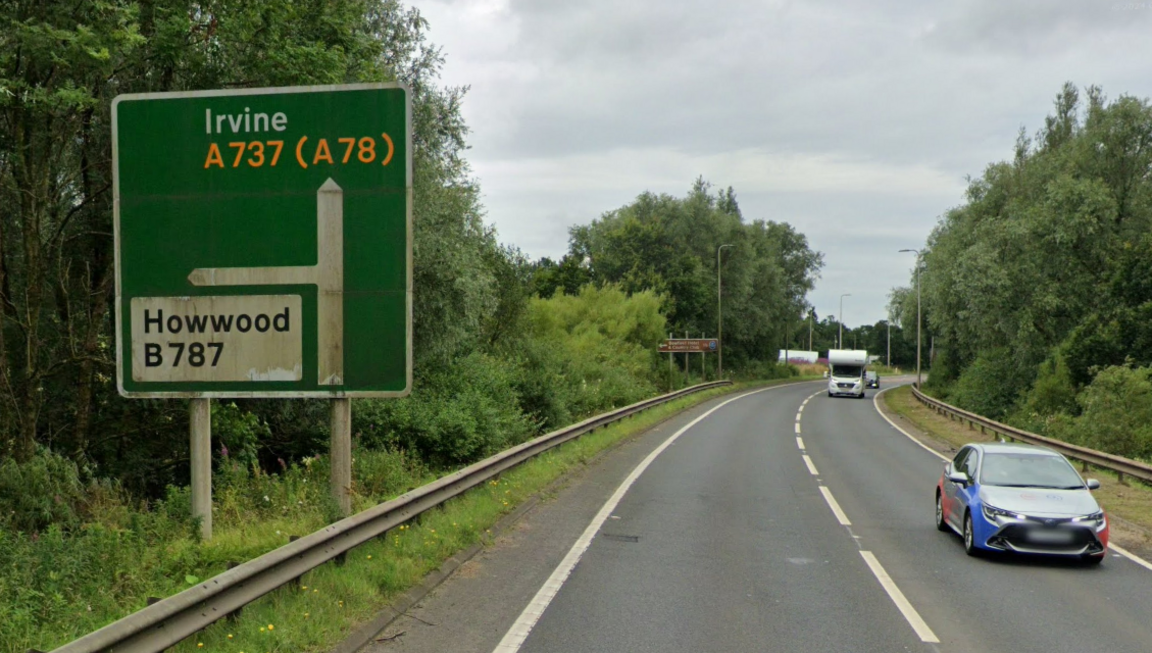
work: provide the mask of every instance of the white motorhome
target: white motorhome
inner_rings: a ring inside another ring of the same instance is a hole
[[[865,385],[864,376],[868,361],[868,354],[866,350],[829,350],[828,357],[830,372],[828,379],[828,393],[829,397],[838,396],[853,396],[859,398],[865,398]]]

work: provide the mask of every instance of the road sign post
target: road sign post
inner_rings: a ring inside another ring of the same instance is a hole
[[[192,517],[200,520],[200,530],[201,538],[206,541],[212,538],[211,463],[211,414],[210,399],[198,398],[190,400],[190,465],[191,487],[191,509]]]
[[[333,399],[333,443],[345,443],[350,416],[349,397],[405,397],[411,388],[412,176],[409,91],[396,83],[124,95],[113,101],[114,232],[116,247],[117,374],[119,392],[126,397],[191,398],[194,495],[210,448],[208,397],[320,397]],[[337,501],[345,508],[350,484],[350,449],[333,450],[333,486]],[[347,461],[348,469],[335,470],[336,461]]]

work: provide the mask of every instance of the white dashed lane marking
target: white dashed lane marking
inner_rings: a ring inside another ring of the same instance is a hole
[[[808,455],[801,455],[810,473],[814,476],[819,476],[818,472],[816,468]]]

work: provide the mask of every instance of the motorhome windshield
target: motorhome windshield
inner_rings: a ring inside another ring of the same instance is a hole
[[[855,365],[834,365],[832,367],[832,375],[838,377],[860,377],[862,374],[863,367]]]

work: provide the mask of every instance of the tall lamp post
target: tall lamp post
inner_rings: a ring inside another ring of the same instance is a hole
[[[808,316],[809,320],[809,350],[807,351],[812,351],[813,329],[813,316],[812,307],[809,307],[809,312]]]
[[[901,249],[899,253],[907,253],[911,252],[916,254],[916,265],[914,274],[917,293],[917,359],[916,363],[917,369],[917,389],[921,388],[921,292],[918,277],[921,255],[921,251],[917,249]]]
[[[718,338],[720,346],[718,352],[718,378],[723,380],[722,355],[724,347],[724,342],[722,336],[722,311],[721,288],[721,250],[727,247],[734,247],[734,244],[722,244],[717,249],[717,292],[718,314]]]
[[[843,343],[842,339],[843,325],[842,319],[843,307],[843,298],[852,295],[850,294],[842,294],[840,297],[840,311],[838,320],[839,322],[839,328],[838,347],[843,350]]]

